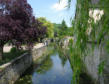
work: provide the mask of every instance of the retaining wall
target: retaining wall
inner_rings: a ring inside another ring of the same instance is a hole
[[[1,68],[5,68],[1,71],[0,72],[0,84],[14,84],[16,80],[18,80],[21,75],[31,66],[34,61],[35,61],[40,57],[49,53],[45,53],[47,52],[47,47],[44,46],[44,45],[36,49],[33,49],[31,53],[32,54],[26,53],[19,57],[15,59],[8,63],[1,66],[0,67]]]
[[[90,51],[91,47],[90,49],[91,45],[89,45],[89,54],[88,52],[87,56],[84,56],[83,61],[84,61],[84,65],[85,65],[87,71],[86,71],[89,76],[90,74],[90,76],[95,82],[95,84],[108,84],[109,82],[109,57],[108,53],[103,45],[99,46],[99,48],[96,44],[94,50],[91,51],[91,49]],[[101,69],[102,74],[99,74],[99,70]],[[99,67],[102,66],[104,67]],[[103,63],[104,61],[104,65]]]

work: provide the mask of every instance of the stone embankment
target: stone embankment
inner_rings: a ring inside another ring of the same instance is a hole
[[[47,48],[45,44],[44,43],[40,43],[36,45],[35,45],[31,53],[30,55],[30,53],[26,53],[13,60],[12,61],[5,64],[1,66],[0,67],[0,84],[14,84],[16,80],[18,80],[21,75],[32,65],[34,61],[37,61],[37,59],[44,55],[45,55],[49,54],[47,52]],[[4,49],[5,52],[9,52],[11,48],[11,46],[5,46]]]
[[[99,46],[98,46],[96,43],[94,48],[92,51],[92,42],[88,43],[87,42],[88,50],[88,51],[86,55],[81,58],[81,60],[82,60],[85,67],[85,71],[92,79],[95,83],[96,84],[109,84],[109,54],[103,44]],[[66,52],[66,45],[68,48],[69,41],[70,40],[66,38],[62,40],[61,39],[60,44],[62,44],[62,45]],[[102,74],[99,74],[100,71]]]

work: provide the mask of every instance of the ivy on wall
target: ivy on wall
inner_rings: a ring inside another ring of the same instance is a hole
[[[74,84],[79,84],[79,74],[80,76],[82,69],[81,71],[81,67],[83,67],[81,58],[87,54],[88,48],[87,43],[90,42],[93,50],[97,43],[98,47],[99,46],[102,44],[107,44],[104,46],[109,45],[109,41],[107,40],[109,40],[108,36],[109,32],[109,4],[108,6],[109,0],[101,0],[97,3],[93,4],[90,2],[93,0],[77,0],[77,4],[75,18],[75,24],[73,28],[75,40],[70,42],[72,44],[69,46],[74,46],[72,47],[74,48],[70,47],[71,59],[72,64],[73,68],[74,76],[73,74]],[[99,16],[101,15],[99,13],[95,16],[98,17],[99,17],[101,18],[98,21],[95,22],[95,17],[94,18],[90,16],[89,12],[92,10],[96,10],[94,9],[101,11],[101,12],[103,11],[102,17]],[[103,66],[105,66],[101,63],[103,65],[98,65],[101,66],[98,68],[98,72],[103,73],[100,71],[103,71]],[[87,34],[87,33],[90,28],[91,28],[90,33],[91,34]],[[106,46],[107,50],[109,50],[108,46]],[[71,1],[72,0],[69,0],[69,4]],[[102,69],[100,68],[102,66]]]

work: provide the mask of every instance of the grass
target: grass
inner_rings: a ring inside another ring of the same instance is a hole
[[[4,59],[1,61],[0,60],[0,65],[1,65],[10,61],[23,54],[24,53],[28,51],[24,50],[19,50],[14,47],[13,47],[10,52],[4,53],[3,54]]]

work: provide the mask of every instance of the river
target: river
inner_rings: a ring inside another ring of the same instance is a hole
[[[45,60],[40,64],[37,64],[37,63],[33,65],[33,68],[30,68],[27,73],[23,75],[15,84],[71,84],[72,82],[72,78],[73,72],[70,65],[69,61],[66,56],[65,57],[63,53],[56,50],[54,51],[53,52],[53,53],[47,56]]]

